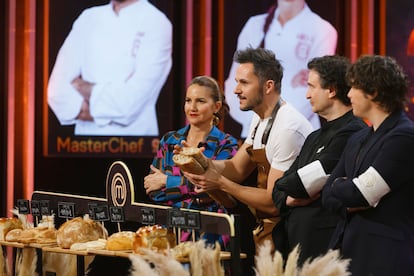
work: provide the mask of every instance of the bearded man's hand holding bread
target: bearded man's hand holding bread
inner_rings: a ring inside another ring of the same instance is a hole
[[[212,161],[204,156],[202,149],[199,148],[186,146],[184,142],[184,147],[176,146],[174,152],[173,161],[183,172],[198,175],[208,174],[210,171],[213,177],[217,176],[218,174],[214,165]],[[235,206],[236,202],[231,196],[224,192],[218,189],[214,189],[207,192],[211,198],[226,208],[231,208]],[[205,192],[196,185],[195,190],[197,192]]]

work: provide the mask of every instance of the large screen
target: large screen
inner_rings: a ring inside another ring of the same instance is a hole
[[[49,1],[49,18],[48,22],[49,36],[49,68],[46,103],[48,107],[47,115],[45,151],[47,156],[114,156],[153,156],[157,148],[160,135],[173,128],[171,117],[173,113],[171,89],[169,81],[172,65],[172,24],[167,13],[163,11],[163,5],[157,5],[150,1],[139,1],[122,8],[123,1],[114,1],[121,6],[115,6],[108,0],[83,1],[79,0]]]
[[[412,1],[404,0],[395,0],[397,1],[387,2],[387,9],[386,39],[386,54],[395,58],[404,69],[409,81],[409,91],[406,104],[406,111],[409,117],[414,121],[414,23],[410,16],[414,13],[414,6],[412,5]]]

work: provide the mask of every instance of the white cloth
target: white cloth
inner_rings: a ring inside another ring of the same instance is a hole
[[[160,92],[169,74],[172,64],[172,24],[164,14],[146,0],[142,0],[121,9],[118,15],[114,12],[112,4],[94,7],[84,10],[74,23],[58,54],[48,85],[48,103],[62,125],[75,124],[75,135],[130,135],[135,136],[144,135],[155,136],[159,135],[156,108],[156,103]],[[79,76],[87,82],[95,83],[90,100],[90,111],[95,121],[91,122],[75,120],[79,113],[83,99],[71,84],[72,80]]]
[[[297,170],[297,172],[302,182],[305,189],[310,197],[314,196],[321,191],[327,180],[330,175],[326,174],[320,161],[321,160],[316,160],[312,162]]]
[[[332,25],[310,10],[307,4],[304,9],[296,16],[287,22],[283,27],[277,19],[280,9],[276,9],[274,18],[266,35],[265,40],[265,48],[272,50],[280,61],[284,69],[284,75],[282,80],[281,95],[286,100],[302,113],[312,124],[315,130],[321,126],[318,115],[313,112],[311,106],[305,96],[307,90],[307,86],[292,87],[291,83],[294,76],[303,69],[307,70],[307,64],[311,59],[315,57],[334,54],[336,49],[337,37],[337,33],[335,29]],[[238,64],[233,62],[225,86],[226,99],[230,107],[230,113],[231,117],[242,125],[242,130],[241,137],[246,137],[253,113],[253,111],[240,111],[238,98],[233,93],[236,84],[235,79],[235,74]],[[259,47],[264,35],[263,28],[267,14],[261,14],[250,18],[244,26],[238,37],[237,50],[244,49],[250,46],[254,48]]]
[[[299,153],[306,138],[313,130],[312,126],[306,118],[290,104],[287,103],[282,105],[278,111],[268,138],[265,149],[267,159],[272,168],[282,171],[286,171],[296,158]],[[249,134],[245,140],[245,144],[253,145],[253,149],[258,149],[263,148],[262,141],[262,137],[269,118],[261,120],[259,116],[254,113],[251,123]],[[253,132],[259,122],[260,122],[253,142],[252,138]]]
[[[367,170],[358,177],[354,178],[353,181],[356,186],[367,201],[372,207],[376,207],[382,197],[390,192],[392,190],[388,184],[374,167],[370,166]]]

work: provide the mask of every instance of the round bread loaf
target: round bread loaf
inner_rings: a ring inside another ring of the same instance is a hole
[[[81,243],[101,239],[106,237],[106,231],[103,226],[99,223],[87,218],[84,219],[80,217],[78,217],[71,220],[67,221],[60,226],[57,233],[57,242],[60,247],[68,249],[75,243]]]
[[[175,235],[166,228],[159,225],[152,225],[148,226],[144,226],[139,228],[135,234],[133,245],[133,253],[140,253],[140,248],[147,248],[159,252],[163,252],[170,248],[172,248],[176,245],[175,239]]]
[[[117,251],[124,250],[132,250],[133,246],[133,242],[135,237],[135,232],[129,231],[120,231],[122,232],[117,232],[108,237],[108,239],[106,243],[106,249],[109,250]]]
[[[5,239],[6,241],[11,242],[18,242],[22,231],[24,230],[22,229],[12,229],[6,234]]]
[[[11,218],[0,218],[0,240],[5,240],[5,238],[8,232],[13,229],[23,229],[22,221],[17,218],[13,217]]]

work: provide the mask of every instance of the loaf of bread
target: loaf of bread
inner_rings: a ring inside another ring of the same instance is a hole
[[[39,244],[48,243],[54,243],[56,242],[57,230],[53,227],[54,228],[42,227],[34,227],[36,228],[25,229],[21,232],[19,240],[19,242],[24,243],[41,243]]]
[[[205,170],[208,168],[208,161],[198,147],[183,147],[180,153],[180,154],[190,156],[196,160]]]
[[[53,228],[43,227],[34,227],[36,228],[20,229],[14,229],[10,231],[6,234],[5,240],[11,242],[18,242],[26,244],[33,243],[45,244],[50,243],[56,243],[57,231],[53,226]]]
[[[11,218],[0,218],[0,240],[5,240],[5,238],[8,232],[13,229],[23,229],[22,221],[17,218],[13,217]]]
[[[18,242],[22,231],[24,230],[22,229],[15,228],[17,229],[13,229],[8,232],[5,237],[5,240],[9,242]]]
[[[180,167],[183,171],[195,174],[203,174],[207,170],[208,166],[208,161],[200,150],[199,148],[193,147],[183,147],[180,152],[181,153],[173,155],[173,160],[176,165]]]
[[[106,243],[106,249],[109,250],[117,251],[126,250],[132,250],[135,236],[135,232],[129,231],[120,231],[122,232],[118,232],[114,233],[108,237],[108,239]]]
[[[145,226],[141,227],[136,231],[133,243],[133,253],[141,253],[140,248],[147,248],[159,252],[166,252],[170,248],[176,246],[175,235],[166,228],[159,225],[151,225],[149,226]]]
[[[73,243],[82,243],[106,238],[107,232],[101,224],[92,220],[88,217],[83,218],[78,217],[71,220],[67,221],[60,226],[57,232],[57,244],[62,248],[69,249]]]
[[[173,160],[176,165],[179,166],[182,171],[189,172],[195,174],[203,174],[208,168],[208,161],[202,153],[199,148],[191,147],[183,147],[180,152],[180,153],[173,156]],[[232,197],[232,196],[220,190],[208,191],[209,195],[213,200],[227,208],[231,208],[236,207],[237,203]]]
[[[71,245],[70,250],[79,251],[86,251],[91,249],[100,250],[105,249],[107,240],[103,239],[97,239],[99,240],[90,241],[86,242],[74,243]]]

